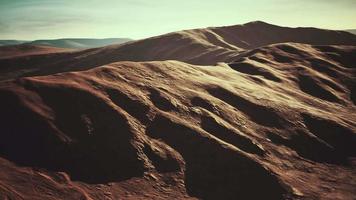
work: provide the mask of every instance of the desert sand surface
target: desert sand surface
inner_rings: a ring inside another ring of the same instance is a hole
[[[23,44],[19,44],[21,45],[16,45],[0,46],[0,59],[8,59],[33,55],[39,55],[55,53],[64,52],[74,51],[73,49],[61,48],[45,46],[33,45]]]
[[[188,30],[170,33],[163,35],[141,40],[133,41],[123,44],[72,52],[40,56],[36,55],[32,56],[26,56],[14,59],[0,59],[0,80],[24,76],[45,75],[62,72],[84,70],[119,61],[152,61],[175,60],[186,62],[190,64],[207,65],[214,65],[219,62],[233,62],[236,56],[245,51],[272,44],[288,42],[302,43],[316,45],[356,45],[356,36],[350,33],[341,31],[334,31],[312,28],[294,28],[282,27],[258,21],[242,25]]]
[[[354,199],[356,195],[356,45],[356,36],[343,32],[306,28],[288,28],[271,25],[261,22],[255,22],[236,26],[183,31],[129,43],[82,51],[20,57],[0,60],[1,81],[0,86],[0,158],[0,199],[277,199]],[[248,33],[244,39],[242,32],[247,31],[257,32],[255,37]]]

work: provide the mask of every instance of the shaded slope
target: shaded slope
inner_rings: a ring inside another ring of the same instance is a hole
[[[136,199],[141,198],[162,199],[173,198],[188,199],[194,197],[206,199],[351,199],[355,196],[356,119],[353,95],[356,75],[353,59],[356,48],[348,46],[319,46],[288,43],[267,46],[247,52],[233,58],[235,62],[213,66],[199,66],[176,61],[134,62],[117,62],[86,71],[62,73],[48,76],[21,78],[0,83],[0,96],[3,102],[0,106],[1,133],[0,152],[2,157],[16,163],[2,164],[1,169],[13,168],[14,173],[18,173],[25,177],[35,176],[44,169],[47,177],[63,177],[56,172],[64,170],[66,179],[52,187],[50,182],[33,180],[41,189],[52,193],[63,192],[56,187],[68,191],[69,199],[84,195],[94,199],[105,199],[104,189],[110,198]],[[2,187],[3,193],[8,196],[28,193],[34,196],[35,192],[14,186],[10,188]],[[5,174],[0,174],[2,185],[18,182]],[[334,97],[316,95],[320,90]],[[74,190],[67,189],[74,184]]]
[[[316,45],[356,45],[356,36],[347,32],[326,30],[311,28],[295,28],[281,27],[261,22],[253,22],[242,25],[190,30],[175,32],[159,36],[112,46],[69,53],[41,56],[34,56],[12,59],[0,59],[0,69],[1,75],[0,79],[7,79],[22,76],[45,75],[59,72],[84,70],[118,61],[143,61],[166,60],[178,60],[193,64],[208,65],[213,65],[219,62],[231,62],[237,55],[243,51],[254,48],[275,43],[290,42],[306,43]]]

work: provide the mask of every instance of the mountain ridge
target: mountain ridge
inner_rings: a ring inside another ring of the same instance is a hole
[[[314,29],[288,29],[254,22],[250,24],[217,29],[212,28],[182,31],[119,45],[69,52],[0,59],[0,178],[0,199],[91,199],[185,199],[189,200],[242,199],[272,199],[279,200],[340,199],[351,200],[355,197],[356,179],[356,65],[355,59],[356,49],[353,40],[347,41],[351,34]],[[288,37],[298,40],[309,40],[311,44],[285,42]],[[259,46],[276,40],[275,32],[282,34],[278,43]],[[315,31],[325,35],[315,39]],[[238,37],[236,33],[244,33],[245,39]]]
[[[24,70],[31,75],[39,70],[41,74],[49,74],[51,70],[58,72],[69,70],[79,70],[111,63],[118,61],[141,61],[164,60],[178,60],[192,64],[213,65],[219,62],[232,62],[234,58],[244,51],[252,49],[256,47],[270,44],[288,42],[300,42],[309,43],[315,45],[356,45],[356,36],[350,33],[318,29],[304,28],[291,28],[281,27],[260,22],[254,22],[243,25],[239,25],[216,28],[197,29],[174,32],[141,40],[131,41],[124,44],[106,46],[106,47],[49,55],[42,59],[40,56],[28,56],[23,58],[9,59],[0,59],[0,66],[6,66],[10,71],[5,71],[0,69],[4,75],[0,79],[5,79],[7,73],[14,74],[10,77],[26,75],[20,70]],[[48,60],[58,60],[54,63]],[[15,74],[11,70],[18,70]]]
[[[127,42],[132,40],[133,39],[125,38],[101,38],[103,39],[95,38],[61,38],[59,39],[45,39],[29,41],[13,40],[0,40],[0,47],[2,46],[13,45],[17,45],[22,44],[40,46],[48,46],[60,48],[75,49],[84,49],[101,47],[114,44],[118,44]]]
[[[10,58],[21,57],[25,56],[46,54],[53,53],[58,53],[62,52],[75,51],[71,49],[53,47],[49,46],[45,46],[26,44],[17,44],[19,45],[14,45],[0,46],[0,59],[5,59]]]

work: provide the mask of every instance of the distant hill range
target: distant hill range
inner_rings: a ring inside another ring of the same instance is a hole
[[[31,41],[19,40],[0,40],[0,46],[16,45],[23,44]]]
[[[9,58],[19,57],[24,56],[37,55],[54,53],[65,52],[74,51],[76,50],[65,48],[61,48],[49,46],[34,45],[28,44],[19,44],[17,45],[12,45],[0,46],[0,59]]]
[[[40,46],[47,46],[59,48],[76,49],[83,49],[101,47],[114,44],[119,44],[131,41],[131,39],[127,38],[107,38],[103,39],[81,38],[64,38],[64,39],[42,40],[29,41],[17,40],[0,40],[0,46],[17,45],[22,44],[26,44]]]
[[[11,55],[5,57],[7,59],[0,59],[0,66],[8,66],[5,68],[0,69],[0,80],[22,76],[45,75],[62,72],[71,71],[78,71],[85,70],[119,61],[134,61],[138,62],[147,61],[153,61],[176,60],[199,65],[214,65],[219,62],[223,62],[227,63],[235,61],[244,52],[272,44],[285,43],[299,43],[313,45],[341,45],[356,46],[356,35],[343,31],[336,31],[306,27],[293,28],[278,26],[260,21],[256,21],[241,25],[237,25],[220,27],[213,27],[179,31],[144,39],[127,42],[123,44],[110,45],[99,48],[61,52],[51,50],[52,54],[46,54],[42,56],[33,56],[37,52],[32,52],[30,56],[27,50],[26,55],[20,50],[14,51],[13,56],[16,59],[10,59]]]

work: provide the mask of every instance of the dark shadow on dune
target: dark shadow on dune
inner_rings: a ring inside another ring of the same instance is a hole
[[[316,45],[312,47],[320,51],[325,52],[336,52],[339,50],[335,47],[326,45]]]
[[[255,103],[237,95],[223,88],[212,88],[208,89],[208,91],[211,95],[227,103],[246,114],[252,121],[265,126],[276,127],[281,127],[285,122],[275,111],[269,108]]]
[[[1,115],[5,123],[2,126],[2,135],[1,152],[10,159],[27,166],[46,168],[51,170],[60,171],[64,171],[70,174],[73,180],[78,180],[90,183],[105,183],[111,181],[118,181],[127,179],[136,176],[142,176],[145,169],[143,162],[138,157],[137,150],[132,143],[133,135],[127,122],[123,115],[114,110],[101,99],[87,91],[72,88],[57,86],[35,86],[27,84],[27,88],[37,92],[45,103],[52,109],[55,116],[54,123],[58,129],[54,129],[49,120],[42,117],[37,116],[30,110],[26,107],[21,107],[18,100],[12,95],[2,93],[1,98],[8,98],[9,104],[5,106],[4,111]],[[14,124],[17,120],[20,123]],[[63,137],[67,138],[65,141]]]
[[[341,101],[340,99],[328,90],[326,89],[318,83],[318,81],[313,78],[309,76],[304,75],[300,75],[299,78],[299,86],[302,91],[308,94],[326,101],[335,102],[340,103]]]
[[[301,50],[293,46],[286,44],[279,44],[277,47],[283,51],[288,53],[291,54],[298,56],[305,56],[305,52],[304,52]]]
[[[107,89],[106,92],[109,96],[109,97],[115,104],[123,109],[131,115],[140,121],[144,124],[148,123],[149,119],[147,115],[150,109],[148,105],[145,104],[141,101],[128,96],[128,95],[123,92],[116,89]]]
[[[316,58],[308,58],[307,60],[310,62],[310,66],[316,71],[323,73],[333,78],[337,78],[340,76],[340,72],[338,70],[334,69],[338,67],[329,62],[322,59]]]
[[[338,92],[345,93],[345,90],[337,83],[331,80],[323,78],[320,77],[319,80],[324,84],[328,86],[334,90]]]
[[[345,156],[339,154],[334,148],[318,138],[310,135],[301,131],[297,131],[297,132],[293,134],[288,138],[284,138],[277,134],[268,131],[267,136],[273,143],[286,146],[292,149],[298,153],[298,155],[307,159],[317,162],[324,163],[339,164],[343,164],[343,165],[347,164],[347,160]]]
[[[292,62],[294,60],[286,55],[283,55],[280,53],[272,51],[270,54],[273,56],[273,60],[274,60],[280,63],[288,63],[288,64]]]
[[[249,59],[259,62],[264,64],[268,64],[271,63],[269,60],[261,57],[259,57],[256,55],[249,57]]]
[[[165,93],[161,91],[151,88],[149,88],[150,96],[149,94],[150,99],[155,106],[160,109],[164,111],[170,111],[178,109],[172,103],[169,96]]]
[[[252,140],[245,136],[232,130],[217,122],[213,117],[209,116],[203,116],[201,120],[201,127],[206,131],[218,138],[237,147],[238,148],[249,153],[256,154],[262,156],[264,155],[264,151],[255,144],[252,141]]]
[[[350,98],[354,105],[356,105],[356,87],[356,83],[354,83],[355,85],[352,86],[350,90]]]
[[[168,172],[174,172],[180,170],[181,168],[180,164],[175,157],[171,154],[169,152],[164,145],[159,146],[160,148],[160,152],[151,145],[145,144],[143,150],[145,154],[150,160],[155,167],[155,169],[159,172],[165,173]],[[162,149],[166,150],[164,151],[166,152],[162,152]]]
[[[253,65],[249,63],[245,63],[244,62],[240,63],[232,63],[228,65],[233,69],[242,73],[253,75],[260,75],[267,79],[277,82],[281,82],[281,79],[276,76],[271,72],[266,69],[259,67]]]
[[[210,103],[209,100],[202,98],[198,96],[191,98],[191,104],[194,106],[198,106],[203,108],[209,111],[214,112],[215,112],[216,109],[215,106]]]
[[[334,148],[340,154],[346,157],[349,156],[356,156],[356,133],[352,130],[335,122],[335,121],[314,117],[308,114],[303,114],[304,123],[313,134],[319,138],[323,140]]]
[[[261,85],[265,85],[266,84],[264,80],[263,79],[259,77],[251,76],[252,77],[248,77],[256,83]]]
[[[18,96],[11,91],[5,90],[0,90],[0,94],[1,102],[0,106],[1,114],[0,113],[1,126],[0,153],[10,160],[14,161],[20,164],[40,165],[42,160],[46,155],[48,160],[53,153],[52,151],[45,151],[52,145],[58,146],[62,142],[60,137],[51,137],[49,133],[53,130],[43,117],[33,111],[23,104]]]
[[[356,67],[355,58],[356,50],[354,49],[346,49],[348,48],[342,49],[337,47],[331,46],[315,46],[313,47],[323,52],[330,58],[335,61],[339,63],[344,67],[349,68],[354,68]]]
[[[281,185],[276,177],[256,162],[242,154],[224,147],[216,141],[203,135],[199,131],[171,119],[165,116],[157,116],[147,128],[146,133],[153,138],[159,138],[179,152],[184,159],[186,164],[185,177],[185,185],[188,193],[192,196],[198,197],[202,199],[218,199],[222,198],[227,199],[283,199],[283,196],[287,193],[284,187]]]

